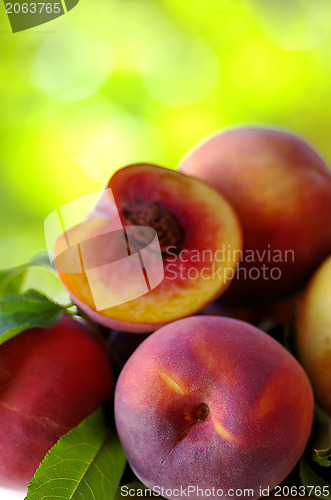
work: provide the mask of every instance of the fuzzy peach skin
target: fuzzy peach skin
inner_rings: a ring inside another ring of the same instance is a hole
[[[307,372],[313,387],[317,403],[323,409],[331,416],[331,302],[331,256],[329,256],[318,269],[310,281],[300,302],[296,313],[295,330],[295,341],[296,353],[298,358]]]
[[[238,215],[242,225],[244,237],[244,262],[240,263],[240,272],[221,299],[229,303],[245,305],[260,303],[269,303],[300,291],[316,268],[331,251],[331,233],[330,229],[331,209],[331,174],[324,161],[305,140],[289,132],[277,129],[247,126],[223,130],[205,139],[186,154],[179,164],[180,171],[198,177],[213,186],[232,204]],[[280,268],[280,273],[276,270],[271,275],[270,268]]]
[[[225,290],[235,271],[242,246],[241,229],[237,217],[229,203],[215,190],[203,182],[175,171],[149,164],[136,164],[119,169],[110,179],[102,196],[103,209],[96,208],[86,220],[68,230],[57,242],[55,250],[57,268],[60,279],[71,295],[75,303],[94,320],[108,327],[120,330],[143,333],[150,332],[169,322],[195,313]],[[149,287],[144,290],[128,299],[120,299],[139,289],[139,282],[133,282],[142,270],[134,267],[132,258],[137,256],[131,243],[140,250],[140,258],[144,261],[145,275],[149,280]],[[130,243],[130,231],[141,231],[142,226],[152,229],[157,237],[156,246],[147,250],[147,240],[144,234],[136,233]],[[153,285],[152,281],[155,275],[161,275],[161,279]],[[77,262],[80,258],[85,267],[80,271]],[[125,247],[124,230],[129,241],[128,248]],[[216,254],[224,248],[232,250],[220,255]],[[68,240],[72,245],[70,250],[66,250]],[[110,201],[110,190],[114,200],[113,206]],[[104,201],[108,195],[109,209]],[[130,251],[131,259],[124,259]],[[76,246],[80,246],[80,251],[75,253]],[[118,216],[114,214],[114,203]]]
[[[114,385],[113,375],[106,349],[85,326],[64,315],[55,326],[49,329],[35,328],[25,331],[0,346],[0,485],[17,489],[25,488],[47,452],[61,436],[77,425],[96,410],[102,402],[112,396]]]
[[[251,489],[250,498],[259,498],[259,487],[272,489],[286,477],[300,458],[310,434],[313,412],[313,394],[307,375],[294,357],[271,337],[249,324],[229,318],[198,316],[178,320],[151,334],[135,351],[122,370],[115,389],[115,416],[117,429],[129,462],[136,475],[146,486],[173,489],[197,485],[202,489],[222,489],[224,495],[232,488]],[[192,494],[191,499],[201,499],[209,497],[201,494]],[[176,493],[166,495],[168,499],[176,498]]]

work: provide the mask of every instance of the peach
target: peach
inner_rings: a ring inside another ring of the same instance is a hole
[[[56,325],[49,329],[33,328],[25,331],[1,345],[0,350],[0,482],[1,486],[25,489],[48,450],[53,446],[60,437],[78,424],[97,409],[101,403],[112,396],[114,383],[107,351],[100,341],[82,324],[64,315]]]
[[[287,476],[300,458],[310,434],[313,414],[313,394],[307,375],[293,356],[280,344],[259,329],[242,321],[219,317],[196,316],[179,320],[152,333],[135,351],[122,370],[115,389],[115,419],[118,432],[131,467],[141,481],[150,488],[163,488],[162,495],[169,499],[176,498],[177,489],[198,486],[200,490],[191,491],[190,499],[208,499],[208,490],[222,490],[224,497],[237,489],[248,489],[250,498],[257,498],[262,495],[260,489],[273,488]]]
[[[222,131],[204,140],[189,152],[179,164],[180,171],[197,177],[209,183],[221,193],[232,204],[238,215],[242,224],[244,239],[244,248],[243,257],[235,278],[222,298],[229,303],[245,305],[259,303],[270,303],[300,291],[314,271],[331,250],[331,231],[329,230],[331,214],[331,175],[324,161],[308,143],[294,134],[281,130],[258,127],[240,127]]]
[[[318,405],[331,416],[331,374],[330,370],[331,362],[331,256],[329,256],[318,269],[311,279],[299,303],[296,315],[295,334],[295,342],[296,354],[308,374],[312,384]]]
[[[169,322],[196,312],[221,293],[229,283],[237,264],[242,245],[241,230],[237,217],[228,202],[215,190],[203,182],[175,171],[149,164],[135,164],[118,170],[109,181],[98,205],[86,220],[68,230],[57,242],[55,250],[57,270],[60,278],[78,306],[97,322],[111,328],[140,333],[148,333]],[[215,253],[224,246],[232,250],[220,258]],[[71,248],[67,249],[67,241],[74,243]],[[118,215],[114,213],[114,204]],[[79,251],[73,252],[79,245]]]

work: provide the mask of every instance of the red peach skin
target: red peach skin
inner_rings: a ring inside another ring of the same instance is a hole
[[[296,359],[271,337],[249,324],[229,318],[200,316],[182,319],[164,327],[148,337],[137,349],[126,364],[119,377],[115,392],[115,413],[117,429],[132,469],[143,483],[150,488],[157,486],[172,489],[197,485],[202,489],[222,489],[224,494],[231,489],[254,489],[249,498],[259,498],[259,488],[270,487],[270,491],[286,477],[300,458],[310,434],[313,411],[313,394],[308,378]],[[189,498],[203,500],[209,496],[201,494]],[[176,498],[176,493],[165,495],[170,499]]]
[[[106,349],[96,337],[80,323],[64,315],[52,329],[35,328],[25,331],[0,346],[0,485],[13,488],[26,488],[34,473],[47,452],[61,436],[77,425],[96,410],[103,401],[111,397],[114,385],[113,376]]]
[[[221,193],[232,205],[238,215],[243,228],[244,242],[244,261],[231,285],[222,297],[223,302],[242,305],[267,304],[299,292],[306,283],[316,268],[331,251],[331,233],[330,229],[331,207],[331,174],[324,161],[306,141],[296,135],[283,130],[247,126],[227,129],[205,139],[190,151],[180,163],[179,170],[207,182]]]

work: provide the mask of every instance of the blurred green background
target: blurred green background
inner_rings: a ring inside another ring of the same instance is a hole
[[[331,2],[327,0],[186,0],[80,0],[79,4],[67,14],[45,25],[15,34],[11,33],[3,2],[0,7],[1,78],[0,191],[0,269],[26,262],[34,253],[46,248],[43,227],[45,217],[60,205],[100,189],[114,169],[131,162],[152,162],[173,168],[188,149],[205,136],[225,126],[252,123],[282,126],[301,134],[314,144],[327,161],[331,164],[331,96],[330,85],[331,63]]]

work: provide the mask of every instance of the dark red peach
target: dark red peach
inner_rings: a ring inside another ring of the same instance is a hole
[[[49,329],[39,328],[32,328],[0,345],[0,485],[14,488],[25,488],[47,452],[61,436],[77,425],[99,407],[101,403],[112,396],[114,383],[107,351],[100,341],[83,325],[64,315],[55,326]]]

